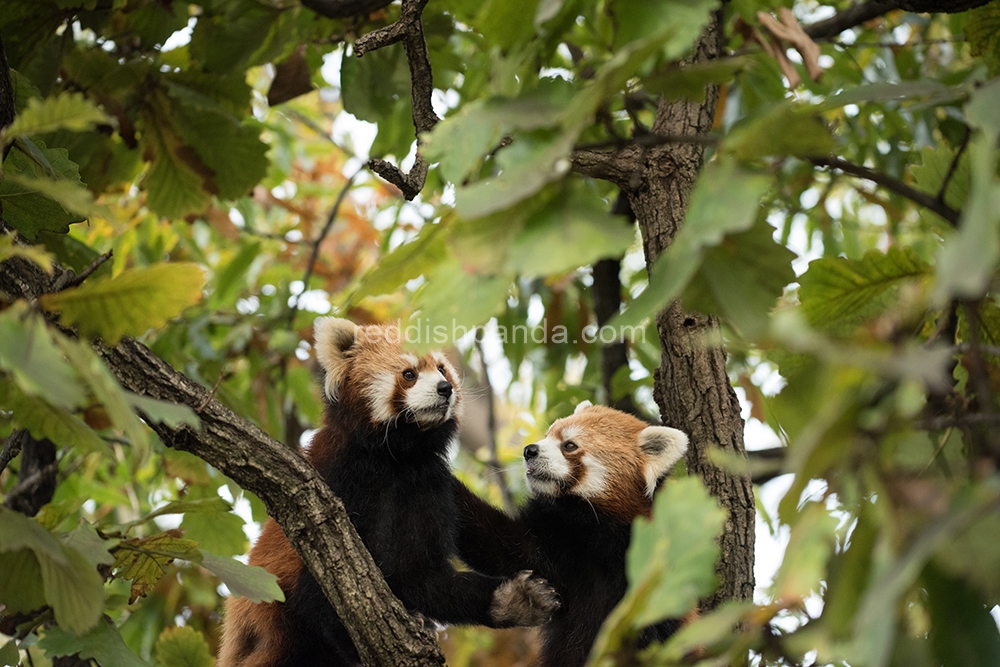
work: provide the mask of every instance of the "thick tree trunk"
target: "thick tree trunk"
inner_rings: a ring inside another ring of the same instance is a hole
[[[706,454],[713,447],[745,455],[740,407],[726,371],[726,355],[717,318],[686,312],[675,302],[658,315],[656,322],[663,351],[661,365],[655,377],[654,394],[665,424],[688,432],[692,445],[686,458],[689,471],[699,475],[730,515],[721,540],[721,557],[717,569],[721,584],[716,593],[702,604],[708,610],[727,600],[753,598],[755,503],[750,476],[732,475],[711,464]],[[694,143],[670,145],[648,150],[637,186],[625,188],[642,232],[648,266],[670,245],[686,214],[693,186],[703,165],[703,147]],[[702,104],[684,100],[671,104],[661,103],[653,129],[656,134],[705,134],[712,129],[718,90],[712,86]],[[693,60],[702,61],[718,57],[721,50],[721,33],[717,19],[699,40]]]
[[[340,500],[301,455],[273,439],[217,401],[204,388],[178,372],[137,341],[126,337],[114,348],[99,342],[94,346],[125,388],[141,395],[190,406],[200,415],[201,429],[173,428],[158,423],[152,426],[166,445],[193,453],[260,497],[271,515],[278,522],[347,626],[365,665],[382,666],[434,667],[445,663],[434,636],[423,628],[392,594],[351,523]],[[62,271],[57,267],[56,276],[46,274],[34,264],[16,256],[0,263],[0,291],[17,298],[33,299],[51,290],[53,281]]]

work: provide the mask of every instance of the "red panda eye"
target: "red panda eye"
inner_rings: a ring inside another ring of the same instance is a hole
[[[445,375],[446,374],[445,369],[445,367],[441,364],[440,363],[437,367],[437,370],[443,375]]]
[[[578,449],[578,447],[575,443],[571,441],[566,441],[568,442],[563,443],[562,447],[564,451],[570,452],[574,451]]]
[[[411,369],[407,369],[402,372],[403,378],[408,381],[412,381],[416,379],[417,375],[416,372]]]

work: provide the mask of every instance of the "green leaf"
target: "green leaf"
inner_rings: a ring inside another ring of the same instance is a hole
[[[190,147],[185,146],[166,121],[160,116],[147,111],[141,124],[147,129],[142,136],[141,146],[144,154],[152,163],[143,180],[143,184],[148,193],[147,205],[156,213],[169,218],[179,218],[189,214],[203,211],[211,201],[210,193],[203,188],[207,170]]]
[[[444,260],[447,255],[444,233],[445,223],[425,225],[413,240],[396,248],[385,256],[362,278],[360,286],[349,298],[348,304],[356,304],[365,296],[385,294],[398,290],[407,282],[431,270]]]
[[[184,514],[198,512],[208,512],[213,514],[228,513],[232,508],[230,504],[220,497],[212,497],[193,500],[184,500],[172,501],[167,503],[137,520],[124,525],[123,528],[127,533],[132,527],[143,524],[159,516],[175,514]]]
[[[44,319],[37,313],[30,311],[25,303],[19,302],[0,313],[0,340],[4,341],[0,348],[0,368],[12,373],[15,382],[24,393],[42,399],[60,408],[74,409],[83,403],[86,397],[74,370],[63,358]],[[62,334],[56,334],[58,340]]]
[[[575,137],[570,133],[538,130],[530,133],[519,133],[509,145],[497,153],[496,160],[502,171],[497,177],[456,188],[456,209],[459,215],[467,220],[477,218],[508,208],[540,191],[546,184],[566,174],[570,166],[568,158]]]
[[[796,279],[791,263],[797,255],[773,239],[774,228],[762,219],[748,231],[729,235],[719,245],[709,249],[695,277],[683,294],[682,299],[685,309],[705,313],[715,313],[726,318],[737,330],[748,336],[758,335],[766,329],[772,308],[788,284]]]
[[[24,246],[17,244],[15,240],[16,236],[16,232],[11,232],[7,234],[0,234],[0,262],[15,256],[21,257],[34,263],[43,269],[48,273],[52,274],[53,255],[48,252],[42,247],[33,245],[31,246]]]
[[[256,603],[265,602],[284,601],[285,597],[277,582],[277,577],[261,567],[246,565],[234,559],[214,555],[206,552],[201,559],[201,565],[220,578],[234,595],[247,598]]]
[[[6,175],[5,180],[10,182],[13,186],[21,188],[24,192],[42,195],[47,198],[58,203],[65,211],[85,217],[89,216],[94,212],[95,206],[93,196],[90,192],[82,183],[69,180],[55,180],[44,177],[34,177],[27,175],[13,173]]]
[[[196,430],[200,428],[200,419],[191,407],[166,401],[143,396],[128,392],[127,397],[134,409],[141,411],[146,421],[165,424],[173,429],[184,425],[190,426]]]
[[[718,645],[731,641],[735,638],[733,630],[754,607],[752,603],[740,601],[727,601],[707,614],[686,623],[660,647],[651,650],[651,659],[645,660],[642,664],[673,664],[682,663],[684,657],[696,651],[711,650]]]
[[[514,98],[502,97],[474,101],[461,107],[456,113],[437,124],[421,148],[429,162],[439,162],[442,175],[451,183],[462,183],[482,161],[485,156],[498,148],[503,137],[516,130],[533,130],[557,126],[574,92],[571,84],[560,79],[542,79],[535,88]]]
[[[208,644],[203,635],[190,626],[176,626],[165,628],[161,633],[155,645],[157,661],[165,667],[212,667],[214,663]]]
[[[936,197],[945,179],[951,171],[956,152],[943,142],[939,142],[936,147],[924,146],[921,151],[921,164],[912,166],[910,170],[917,188]],[[968,151],[964,151],[949,181],[944,200],[946,204],[956,210],[962,210],[968,197],[971,181],[970,155]]]
[[[168,87],[172,96],[177,103],[173,106],[172,127],[185,145],[194,151],[211,173],[203,182],[203,187],[222,198],[233,199],[243,196],[253,188],[266,174],[268,163],[266,155],[268,148],[259,138],[259,131],[243,124],[212,99],[177,83],[170,83]]]
[[[20,663],[20,655],[18,649],[16,639],[9,639],[0,650],[0,666],[7,667],[17,667]]]
[[[190,512],[186,513],[180,527],[183,531],[186,538],[194,540],[200,549],[224,556],[232,556],[246,553],[249,545],[247,537],[243,530],[244,520],[239,516],[229,511],[213,511],[207,507],[205,511]]]
[[[38,645],[49,657],[65,656],[78,654],[81,659],[92,659],[103,667],[149,667],[149,665],[128,648],[114,624],[107,620],[103,620],[83,636],[75,636],[60,627],[50,626],[45,629]]]
[[[69,160],[67,151],[60,148],[49,149],[39,140],[36,147],[31,140],[26,140],[18,145],[31,145],[51,169],[51,173],[31,161],[19,147],[11,150],[3,164],[3,174],[0,178],[0,200],[3,204],[4,219],[14,228],[30,240],[34,240],[40,231],[50,231],[63,234],[67,233],[70,224],[83,221],[85,217],[65,209],[63,205],[35,188],[41,184],[53,194],[61,196],[69,193],[78,193],[73,201],[90,195],[79,194],[80,178],[78,165]],[[55,176],[61,180],[42,183],[39,179]]]
[[[653,265],[649,284],[645,291],[637,297],[622,315],[616,315],[608,325],[621,328],[639,325],[645,317],[653,315],[682,292],[697,271],[708,248],[719,245],[726,235],[749,230],[756,220],[760,201],[770,184],[769,177],[742,170],[731,161],[709,162],[696,182],[685,222],[667,251],[660,256]]]
[[[1000,136],[1000,123],[995,119],[996,109],[1000,107],[1000,80],[995,80],[975,91],[965,110],[970,125],[979,129],[970,142],[971,193],[957,233],[946,241],[939,255],[935,300],[942,304],[953,296],[975,300],[983,294],[1000,258],[1000,181],[997,177],[997,143]]]
[[[980,520],[963,533],[944,545],[935,560],[947,574],[962,578],[974,585],[989,599],[997,599],[1000,595],[1000,543],[995,539],[1000,532],[1000,516],[994,514]]]
[[[495,45],[506,51],[521,47],[535,35],[534,21],[538,0],[527,0],[523,2],[509,2],[505,0],[487,0],[483,3],[476,19],[476,25],[481,27],[484,36],[490,45]]]
[[[632,539],[626,559],[626,569],[630,591],[636,591],[650,582],[655,582],[650,597],[633,622],[640,627],[655,623],[667,618],[678,618],[694,607],[700,598],[710,593],[716,584],[714,566],[718,552],[716,541],[727,516],[697,477],[688,477],[668,483],[656,496],[651,520],[640,516],[634,523]]]
[[[676,60],[687,53],[708,22],[719,3],[714,0],[659,0],[652,2],[632,2],[628,0],[616,0],[612,10],[618,22],[617,45],[611,58],[603,63],[585,88],[579,91],[570,104],[566,105],[563,120],[564,126],[572,132],[578,132],[590,125],[597,110],[625,87],[633,77],[646,73],[642,71],[651,59]]]
[[[43,296],[40,300],[46,309],[61,312],[61,322],[68,326],[77,325],[83,334],[89,336],[100,336],[111,345],[115,345],[122,335],[140,335],[150,329],[161,326],[201,299],[204,273],[198,265],[191,263],[161,263],[144,268],[128,269],[117,277],[89,283],[57,293]]]
[[[881,315],[897,303],[900,289],[906,284],[923,280],[931,275],[931,267],[910,250],[892,246],[886,253],[874,249],[866,253],[860,261],[838,257],[817,259],[810,263],[808,269],[799,279],[801,287],[799,293],[802,310],[811,325],[826,330],[845,331]]]
[[[787,155],[807,157],[828,155],[836,149],[836,141],[822,116],[815,108],[789,102],[785,102],[776,105],[765,113],[741,124],[730,133],[719,150],[734,155],[739,161],[748,161],[772,155]]]
[[[930,636],[931,643],[936,660],[944,667],[964,667],[996,665],[1000,664],[1000,635],[995,621],[988,610],[992,603],[988,603],[965,580],[948,575],[931,562],[924,571],[922,579],[928,593],[928,606],[932,622]]]
[[[113,455],[109,446],[85,423],[66,409],[52,405],[43,399],[31,397],[21,392],[15,387],[9,387],[4,405],[13,413],[13,421],[17,427],[27,429],[35,439],[47,438],[60,445],[76,447],[84,454],[97,452],[109,456]]]
[[[396,44],[367,53],[362,59],[350,54],[344,57],[341,69],[341,91],[344,110],[361,120],[377,123],[391,117],[394,108],[404,100],[410,101],[410,75],[403,44]]]
[[[104,594],[103,579],[94,566],[84,555],[74,549],[64,548],[64,553],[69,565],[62,565],[51,559],[39,557],[46,600],[52,606],[57,624],[77,634],[86,632],[99,622],[104,610]]]
[[[710,593],[716,583],[714,566],[718,553],[717,537],[725,521],[726,514],[697,477],[687,477],[667,483],[658,493],[654,501],[652,518],[638,517],[633,524],[631,541],[626,557],[626,573],[629,585],[624,597],[604,622],[590,655],[597,656],[613,655],[631,637],[635,637],[646,626],[668,618],[679,618],[696,606],[698,599]]]
[[[705,62],[694,63],[671,67],[665,71],[658,72],[643,79],[643,85],[648,92],[663,95],[666,100],[671,102],[683,98],[696,102],[704,102],[706,88],[709,84],[720,83],[730,80],[740,71],[754,63],[750,58],[739,56],[737,57],[721,58]]]
[[[34,135],[50,133],[61,129],[80,131],[92,129],[96,124],[109,123],[111,119],[80,93],[62,92],[55,96],[42,99],[30,98],[26,106],[16,117],[14,121],[4,132],[5,137]]]
[[[227,264],[216,273],[213,290],[209,302],[216,307],[231,307],[237,296],[247,288],[248,272],[251,266],[260,254],[263,244],[259,242],[241,243],[237,252]]]
[[[507,271],[531,275],[544,275],[557,274],[591,264],[602,258],[622,256],[635,239],[634,226],[621,216],[610,215],[609,206],[593,189],[582,187],[569,187],[555,196],[543,207],[528,217],[521,232],[516,235],[510,244],[507,256]],[[558,248],[560,252],[553,252],[553,248]]]
[[[96,398],[104,408],[115,427],[119,429],[127,436],[135,454],[133,469],[137,469],[147,462],[150,451],[150,442],[147,428],[135,414],[128,400],[128,394],[89,345],[58,335],[55,342],[88,385]]]
[[[110,565],[114,563],[114,556],[108,551],[119,543],[118,538],[102,538],[90,524],[82,522],[77,528],[64,536],[61,542],[66,546],[81,553],[95,568],[99,565]]]
[[[5,612],[14,613],[28,613],[39,609],[46,604],[41,571],[38,560],[30,549],[25,548],[14,551],[0,552],[0,604],[5,605]]]
[[[505,303],[511,280],[508,276],[486,276],[464,272],[457,259],[449,258],[427,275],[425,282],[414,296],[413,305],[420,312],[408,326],[415,327],[412,335],[407,335],[407,340],[422,349],[445,344],[458,338],[499,312]]]
[[[838,521],[826,509],[824,503],[808,503],[802,510],[792,528],[786,553],[794,555],[784,559],[775,577],[772,587],[774,598],[782,604],[791,605],[818,590],[826,572],[826,566],[835,546]]]
[[[855,86],[827,98],[820,108],[827,110],[841,107],[851,104],[857,104],[869,102],[886,102],[913,99],[922,99],[931,104],[947,104],[965,98],[968,90],[960,86],[953,87],[932,79],[891,83],[881,82]]]
[[[78,634],[86,631],[93,627],[100,618],[104,607],[103,581],[92,564],[78,551],[63,545],[36,521],[12,510],[0,507],[0,552],[5,553],[27,550],[33,553],[40,571],[45,601],[53,608],[56,620],[62,626]],[[34,569],[23,554],[4,561],[25,573]],[[37,591],[22,591],[14,602],[22,604],[37,596]]]
[[[971,55],[976,56],[982,56],[988,65],[990,76],[996,76],[1000,71],[1000,4],[994,1],[985,4],[970,11],[965,26],[965,35],[970,47]]]
[[[69,562],[59,542],[42,526],[38,522],[0,505],[0,553],[28,549],[42,557],[52,561],[59,565],[68,566]]]
[[[663,42],[664,57],[673,60],[684,54],[698,36],[708,19],[709,12],[718,9],[719,2],[699,2],[695,0],[648,0],[644,2],[632,2],[628,0],[615,0],[609,4],[609,11],[613,16],[616,29],[615,44],[619,47],[643,38],[654,38]]]
[[[201,554],[194,541],[182,538],[180,530],[169,530],[147,538],[135,538],[123,541],[113,549],[115,560],[115,575],[132,581],[131,592],[129,603],[133,604],[138,597],[146,595],[165,573],[166,567],[177,558],[196,561],[200,560]]]

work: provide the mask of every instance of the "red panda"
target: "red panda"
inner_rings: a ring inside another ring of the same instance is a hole
[[[541,631],[542,645],[538,663],[543,667],[577,667],[584,664],[604,620],[624,595],[627,587],[625,560],[634,518],[652,514],[652,498],[660,482],[687,450],[688,438],[683,432],[664,426],[650,426],[635,417],[607,407],[581,404],[571,416],[553,422],[545,438],[523,449],[528,487],[533,496],[513,518],[494,508],[460,484],[456,484],[460,499],[459,553],[462,559],[477,570],[499,576],[529,569],[548,580],[560,595],[561,606]],[[646,628],[639,640],[641,646],[667,638],[679,625],[673,620]]]
[[[418,356],[403,350],[397,326],[357,326],[345,319],[319,318],[314,325],[316,355],[324,371],[325,414],[323,427],[315,434],[306,456],[342,500],[352,522],[395,595],[413,612],[445,624],[479,624],[494,627],[531,626],[545,622],[559,603],[550,585],[524,570],[505,578],[455,570],[450,560],[457,554],[458,482],[451,474],[446,453],[456,435],[461,396],[458,374],[440,351]],[[218,667],[290,667],[358,664],[358,654],[343,624],[275,521],[269,519],[248,560],[276,575],[287,600],[283,603],[255,604],[243,598],[230,598],[226,608]]]

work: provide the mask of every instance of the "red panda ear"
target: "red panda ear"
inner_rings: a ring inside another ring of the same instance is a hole
[[[687,451],[688,441],[687,435],[679,430],[663,426],[649,426],[640,431],[638,439],[640,448],[649,457],[645,469],[645,474],[647,485],[647,494],[652,496],[656,489],[657,483]]]
[[[584,400],[577,404],[574,410],[574,414],[576,414],[587,408],[594,406],[589,400]]]
[[[333,401],[337,400],[337,393],[340,385],[347,371],[348,364],[346,354],[355,344],[357,340],[358,327],[353,323],[345,319],[332,317],[322,317],[314,320],[314,338],[316,355],[325,372],[325,392],[329,399]]]

